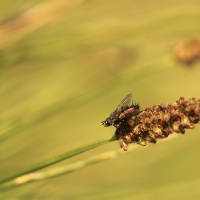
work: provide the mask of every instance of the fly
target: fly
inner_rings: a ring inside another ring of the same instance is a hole
[[[132,98],[132,94],[128,94],[120,103],[117,107],[115,111],[111,113],[109,117],[104,121],[102,121],[102,125],[104,125],[106,127],[113,125],[116,127],[118,126],[123,119],[129,118],[138,114],[139,112],[139,105],[137,104],[133,104]]]

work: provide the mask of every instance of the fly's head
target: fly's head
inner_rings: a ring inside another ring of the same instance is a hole
[[[104,125],[106,127],[111,126],[113,124],[113,120],[109,117],[107,118],[106,119],[106,120],[101,122],[103,126]]]

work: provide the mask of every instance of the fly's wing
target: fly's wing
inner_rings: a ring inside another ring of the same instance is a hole
[[[120,103],[117,107],[117,109],[116,110],[121,113],[123,109],[124,108],[128,106],[128,104],[129,106],[132,99],[132,94],[131,93],[126,96],[125,97]]]
[[[128,106],[128,104],[129,106],[132,99],[132,94],[131,93],[125,96],[125,97],[120,103],[117,107],[115,111],[112,113],[111,113],[110,117],[113,118],[118,117],[121,113],[123,109],[124,108]]]

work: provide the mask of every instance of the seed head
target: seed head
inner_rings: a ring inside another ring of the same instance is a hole
[[[186,64],[190,64],[194,62],[195,61],[200,58],[200,40],[196,38],[197,39],[193,38],[195,39],[181,39],[177,41],[176,42],[173,47],[173,52],[177,60],[181,62]]]
[[[174,103],[166,106],[162,104],[153,106],[142,111],[137,115],[131,118],[124,119],[116,129],[116,135],[119,140],[120,145],[123,150],[126,151],[128,150],[128,143],[136,143],[145,146],[147,142],[152,143],[156,143],[158,139],[162,139],[167,137],[174,132],[184,134],[186,129],[193,129],[196,123],[200,122],[200,100],[193,98],[186,100],[182,97]]]

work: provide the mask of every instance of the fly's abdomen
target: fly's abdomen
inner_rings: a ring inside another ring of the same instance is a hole
[[[131,106],[125,110],[120,114],[118,118],[121,119],[129,118],[134,116],[138,114],[139,114],[139,106],[137,105],[133,105]]]

